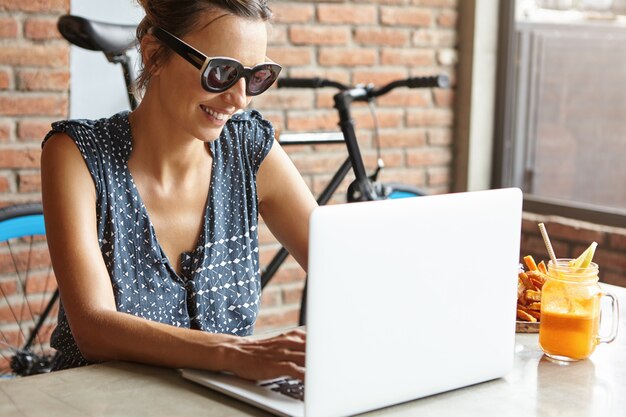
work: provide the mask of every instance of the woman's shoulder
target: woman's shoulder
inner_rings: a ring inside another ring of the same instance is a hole
[[[94,149],[107,148],[111,145],[125,147],[130,146],[130,125],[128,119],[129,112],[126,111],[115,114],[111,117],[96,119],[74,119],[62,120],[52,123],[51,129],[44,138],[42,143],[42,147],[56,134],[62,133],[68,136],[79,148],[83,149],[87,148]]]

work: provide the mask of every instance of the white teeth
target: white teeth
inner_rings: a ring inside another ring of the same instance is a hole
[[[216,119],[222,121],[222,120],[226,120],[228,118],[228,114],[218,113],[204,106],[201,106],[202,110]]]

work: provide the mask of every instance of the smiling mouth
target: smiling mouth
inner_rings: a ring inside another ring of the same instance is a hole
[[[209,108],[202,105],[200,105],[200,108],[206,113],[214,118],[218,120],[223,121],[227,120],[229,118],[229,114],[221,113],[215,111]]]

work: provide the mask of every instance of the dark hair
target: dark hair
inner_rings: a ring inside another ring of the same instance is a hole
[[[145,12],[145,16],[138,26],[136,34],[139,43],[152,27],[157,26],[164,29],[178,37],[182,37],[200,27],[202,23],[200,16],[208,12],[214,11],[254,20],[269,21],[273,15],[266,0],[137,0]],[[166,61],[171,54],[171,50],[165,47],[161,47],[150,57],[149,62],[143,62],[136,84],[139,92],[145,88],[155,69],[155,64]]]

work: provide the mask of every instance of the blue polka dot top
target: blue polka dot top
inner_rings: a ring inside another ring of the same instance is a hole
[[[209,144],[213,157],[212,177],[202,230],[195,249],[181,256],[182,274],[177,274],[160,247],[146,209],[130,174],[127,163],[132,149],[132,140],[128,112],[121,112],[107,119],[93,120],[73,120],[54,123],[44,142],[56,132],[64,132],[74,140],[83,157],[94,182],[97,196],[97,232],[102,255],[110,276],[118,311],[129,313],[143,318],[176,326],[241,336],[251,334],[259,310],[260,283],[258,237],[258,208],[256,175],[260,165],[272,146],[274,131],[270,123],[253,109],[233,116],[227,123],[219,139]],[[57,350],[53,369],[64,369],[88,364],[79,351],[61,305],[57,325],[50,344]]]

